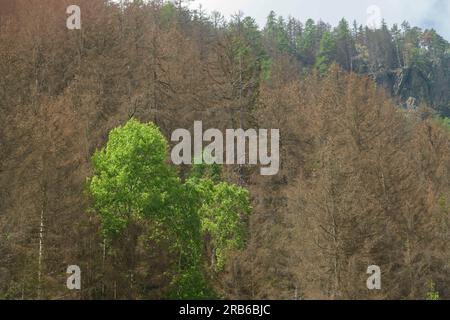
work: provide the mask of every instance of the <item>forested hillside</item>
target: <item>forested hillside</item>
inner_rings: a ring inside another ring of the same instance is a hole
[[[450,44],[433,30],[422,30],[406,23],[374,30],[343,20],[335,27],[312,19],[304,22],[270,13],[265,26],[258,27],[252,18],[239,14],[226,21],[219,13],[208,14],[188,9],[181,0],[176,5],[160,1],[130,1],[123,4],[100,0],[77,0],[82,12],[82,30],[66,29],[66,8],[74,1],[58,0],[18,0],[0,2],[0,299],[150,299],[211,297],[241,299],[425,299],[432,288],[443,299],[450,299],[450,89]],[[274,176],[261,176],[256,166],[193,167],[169,165],[165,146],[176,128],[192,129],[195,120],[210,128],[280,128],[280,172]],[[159,183],[142,186],[141,194],[131,190],[121,198],[108,198],[110,187],[127,189],[128,181],[101,180],[111,172],[127,175],[128,169],[155,175]],[[82,289],[71,291],[65,288],[68,265],[79,265],[82,271]],[[383,290],[367,290],[367,269],[371,265],[381,266]],[[120,206],[125,198],[134,204],[126,218],[110,215],[112,204]],[[140,151],[157,150],[149,161]],[[142,146],[137,137],[147,137],[151,144]],[[134,141],[143,150],[124,147]],[[148,173],[147,161],[159,169]],[[158,195],[150,198],[148,189]]]

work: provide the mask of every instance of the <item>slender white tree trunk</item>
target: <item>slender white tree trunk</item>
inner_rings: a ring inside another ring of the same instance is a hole
[[[40,219],[39,243],[38,267],[38,299],[41,299],[42,295],[42,262],[43,250],[44,230],[44,205],[43,203],[42,207]]]

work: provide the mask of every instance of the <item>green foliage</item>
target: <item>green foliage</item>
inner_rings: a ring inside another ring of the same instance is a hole
[[[194,298],[199,300],[206,299],[213,299],[217,298],[217,296],[213,289],[208,282],[207,282],[203,273],[197,266],[193,266],[190,268],[188,268],[181,273],[177,274],[172,283],[172,288],[169,292],[167,296],[170,299],[184,299],[186,300]]]
[[[315,50],[316,46],[315,43],[319,41],[316,37],[317,29],[315,22],[311,19],[307,19],[302,37],[298,39],[299,56],[300,56],[304,63],[312,65],[314,62]]]
[[[439,207],[443,210],[447,210],[447,203],[445,194],[441,194],[438,200]]]
[[[348,70],[352,69],[352,60],[355,53],[354,41],[353,41],[351,32],[349,26],[348,22],[344,19],[342,19],[337,26],[334,31],[335,43],[336,50],[335,59],[341,66]]]
[[[174,4],[171,2],[166,2],[162,5],[161,10],[161,22],[164,26],[168,26],[169,25],[174,21],[177,14],[176,8]]]
[[[89,192],[94,200],[94,209],[99,214],[102,224],[103,233],[107,238],[118,234],[125,229],[130,222],[146,218],[164,218],[167,214],[167,195],[174,192],[177,182],[177,178],[174,172],[166,163],[166,158],[168,146],[166,140],[154,124],[143,125],[132,118],[124,127],[116,128],[110,132],[107,146],[93,155],[93,166],[95,173],[89,184]]]
[[[259,87],[260,79],[267,79],[270,75],[270,60],[263,45],[262,36],[254,19],[250,17],[243,17],[239,15],[234,16],[228,27],[230,44],[228,54],[231,59],[232,69],[231,73],[233,84],[234,96],[246,99],[244,103],[247,107],[255,106],[257,97],[259,93]]]
[[[330,32],[325,32],[320,43],[320,47],[319,52],[316,59],[316,67],[319,71],[322,76],[327,73],[329,68],[333,62],[335,58],[336,50],[336,45],[334,40]]]
[[[222,182],[217,184],[212,180],[208,178],[202,178],[192,177],[185,182],[195,190],[202,204],[199,212],[201,220],[203,234],[211,239],[211,243],[213,250],[213,262],[211,267],[217,272],[223,270],[228,252],[234,249],[243,249],[247,233],[246,226],[244,219],[250,214],[251,208],[248,191],[241,187]]]
[[[272,59],[268,57],[264,57],[261,61],[261,71],[262,79],[265,80],[269,80],[271,76],[272,69],[272,65],[273,63]]]
[[[431,281],[429,286],[429,290],[426,295],[426,300],[440,300],[440,295],[438,291],[436,290],[436,286],[434,282],[432,281]]]
[[[271,11],[267,19],[266,26],[264,32],[271,44],[273,46],[281,52],[289,52],[291,51],[287,29],[287,25],[284,20],[281,16],[277,18],[275,12]]]
[[[352,30],[347,21],[343,18],[335,28],[321,21],[307,20],[304,25],[291,18],[287,23],[272,11],[268,17],[265,27],[262,32],[266,49],[271,58],[277,58],[282,53],[297,59],[305,70],[309,71],[315,67],[322,74],[326,73],[330,65],[336,61],[344,70],[367,74],[390,92],[399,97],[403,102],[412,97],[436,110],[442,116],[450,116],[448,81],[448,69],[450,61],[450,44],[434,30],[425,30],[403,23],[401,27],[394,25],[390,30],[384,21],[379,29],[371,29],[354,23]]]
[[[437,121],[444,127],[450,130],[450,118],[443,117],[441,118],[437,118]]]
[[[227,254],[234,249],[240,249],[245,245],[246,229],[244,217],[250,213],[249,195],[246,189],[220,181],[221,177],[220,167],[216,165],[209,166],[201,165],[194,166],[185,184],[176,176],[175,171],[167,164],[168,146],[165,138],[153,123],[143,124],[133,119],[124,126],[111,131],[106,147],[94,154],[93,159],[94,174],[87,187],[93,201],[93,208],[100,218],[102,230],[106,239],[119,238],[129,224],[136,223],[143,225],[147,222],[153,226],[148,231],[153,239],[162,238],[170,239],[172,244],[170,250],[178,259],[173,271],[172,288],[168,297],[184,299],[200,299],[214,297],[213,291],[207,283],[204,268],[205,255],[203,239],[212,239],[210,244],[214,253],[214,271],[220,271],[225,264]]]
[[[208,178],[217,183],[219,182],[221,178],[222,172],[221,166],[217,164],[208,165],[203,163],[204,164],[194,164],[189,174],[189,178],[193,179],[194,178],[199,179],[204,178]]]

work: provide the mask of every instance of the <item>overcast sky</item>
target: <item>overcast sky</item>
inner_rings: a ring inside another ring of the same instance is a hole
[[[450,39],[450,0],[194,0],[190,7],[197,9],[200,3],[206,11],[219,11],[227,17],[241,10],[247,15],[254,17],[260,26],[263,26],[268,13],[273,10],[278,14],[286,17],[290,15],[304,21],[308,18],[312,18],[316,20],[321,19],[334,25],[343,17],[352,22],[355,18],[359,23],[366,24],[375,15],[377,10],[370,7],[374,5],[378,7],[382,17],[390,26],[394,23],[400,23],[406,20],[413,26],[418,26],[424,28],[434,28],[449,41]]]

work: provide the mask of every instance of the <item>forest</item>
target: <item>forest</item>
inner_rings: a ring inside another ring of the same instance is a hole
[[[111,299],[159,299],[400,300],[450,300],[450,157],[450,43],[434,30],[424,30],[405,22],[373,29],[343,18],[335,27],[323,21],[303,21],[269,12],[264,27],[241,12],[227,19],[220,13],[191,9],[187,1],[137,0],[123,1],[91,0],[0,0],[0,299],[84,300]],[[170,162],[171,134],[180,127],[193,131],[195,121],[202,121],[205,128],[280,129],[279,170],[276,175],[260,175],[260,165],[238,164],[231,165],[211,164],[176,165]],[[82,24],[80,30],[68,30],[66,8],[75,2],[81,9]],[[66,288],[68,265],[81,269],[81,286],[78,291]],[[380,266],[382,289],[368,290],[368,266]]]

